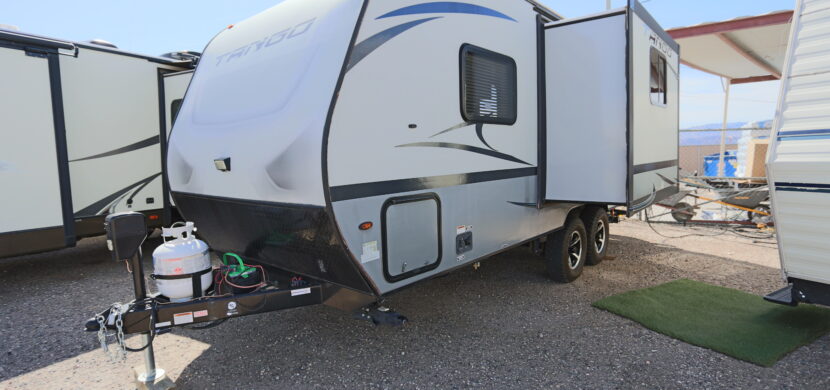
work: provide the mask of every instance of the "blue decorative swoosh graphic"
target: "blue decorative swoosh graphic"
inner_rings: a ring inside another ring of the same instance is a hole
[[[485,7],[473,4],[457,2],[432,2],[426,3],[418,4],[401,8],[378,17],[375,19],[380,19],[398,16],[419,14],[438,13],[449,13],[470,14],[488,16],[505,19],[515,22],[517,21],[509,16],[495,10]]]
[[[441,18],[442,17],[431,17],[400,24],[380,32],[355,45],[346,71],[352,68],[378,48],[395,37],[408,30],[426,22]]]

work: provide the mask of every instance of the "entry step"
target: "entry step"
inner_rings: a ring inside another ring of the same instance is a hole
[[[790,285],[786,287],[769,294],[763,298],[767,301],[779,304],[793,306],[797,306],[798,302],[794,299],[793,294],[793,287],[794,286]]]

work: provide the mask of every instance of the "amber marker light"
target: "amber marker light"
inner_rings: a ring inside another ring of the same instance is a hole
[[[370,229],[373,227],[373,223],[368,221],[366,222],[364,222],[359,225],[359,229],[365,231]]]

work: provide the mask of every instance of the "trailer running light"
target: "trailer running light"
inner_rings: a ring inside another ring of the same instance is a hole
[[[155,221],[159,219],[159,216],[155,214],[153,214],[148,216],[149,220],[154,221]]]
[[[359,229],[365,231],[371,229],[373,226],[373,224],[374,223],[366,221],[368,222],[364,222],[359,225]]]

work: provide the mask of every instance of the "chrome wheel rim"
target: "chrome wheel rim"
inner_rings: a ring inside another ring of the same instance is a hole
[[[598,220],[596,226],[595,230],[596,232],[594,238],[594,243],[597,254],[602,253],[605,248],[607,238],[606,225],[603,220]]]
[[[578,231],[574,231],[571,235],[569,241],[567,253],[569,266],[572,270],[577,268],[579,266],[582,255],[583,248],[581,235]]]

